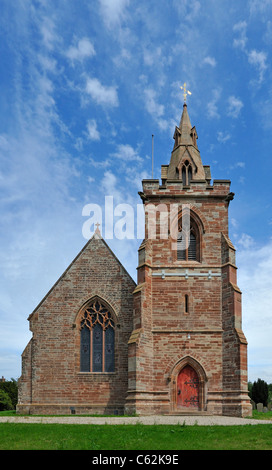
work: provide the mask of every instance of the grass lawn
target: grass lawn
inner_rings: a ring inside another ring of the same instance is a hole
[[[257,419],[271,420],[272,423],[272,411],[269,411],[265,413],[261,412],[256,411],[258,410],[253,410],[252,414],[252,418]]]
[[[92,425],[40,424],[0,423],[0,450],[7,450],[272,450],[272,426],[268,424],[235,426],[211,426],[155,425]]]

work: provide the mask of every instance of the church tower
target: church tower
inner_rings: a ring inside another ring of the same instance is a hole
[[[174,131],[174,145],[169,164],[161,166],[161,183],[158,179],[142,180],[143,191],[139,193],[145,208],[145,238],[139,249],[138,282],[133,294],[134,300],[133,330],[128,343],[128,390],[125,408],[127,412],[141,414],[202,413],[245,417],[252,414],[247,385],[247,342],[242,330],[241,305],[241,292],[237,284],[235,257],[235,249],[228,236],[228,206],[234,195],[230,190],[230,180],[211,180],[210,166],[203,165],[197,143],[196,127],[192,127],[185,101],[179,126]]]

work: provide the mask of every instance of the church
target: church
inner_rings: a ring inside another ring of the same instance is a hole
[[[22,372],[19,382],[17,413],[40,414],[110,414],[116,415],[199,414],[245,417],[252,415],[247,384],[247,342],[242,330],[241,292],[237,284],[237,271],[234,247],[228,236],[228,207],[234,195],[230,190],[230,180],[212,180],[209,166],[203,165],[197,143],[197,131],[191,124],[185,99],[179,125],[174,130],[174,144],[169,163],[161,166],[161,179],[146,179],[142,181],[142,190],[139,194],[145,209],[145,237],[138,250],[137,285],[102,237],[98,228],[74,260],[28,318],[32,337],[22,354]],[[151,220],[149,207],[156,215]]]

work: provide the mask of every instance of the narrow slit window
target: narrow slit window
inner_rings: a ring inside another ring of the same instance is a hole
[[[190,185],[192,178],[192,168],[190,165],[188,168],[188,185]]]
[[[188,160],[186,160],[183,165],[182,168],[182,172],[181,170],[182,176],[182,182],[184,186],[189,186],[191,182],[192,178],[192,167]]]
[[[182,168],[182,182],[185,187],[186,185],[186,168],[184,165]]]
[[[188,294],[185,294],[185,313],[189,313],[189,298]]]

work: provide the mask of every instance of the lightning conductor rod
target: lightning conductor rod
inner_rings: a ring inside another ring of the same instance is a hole
[[[154,136],[152,133],[152,178],[153,180],[154,165]]]

